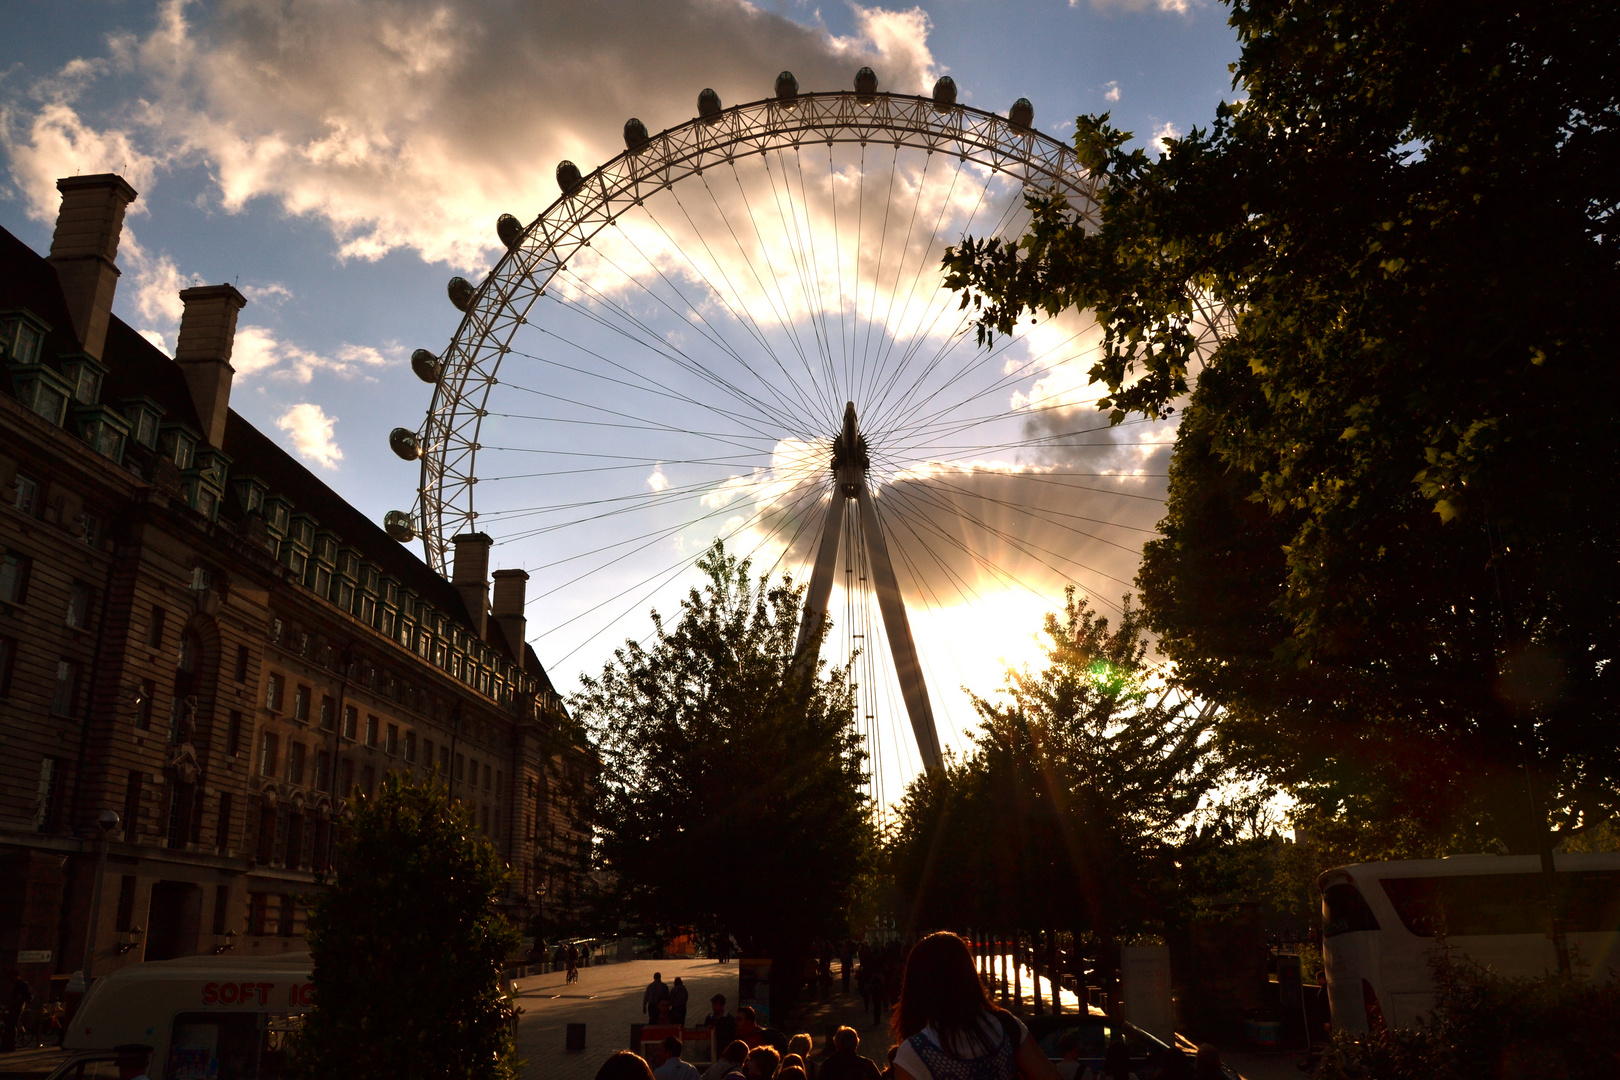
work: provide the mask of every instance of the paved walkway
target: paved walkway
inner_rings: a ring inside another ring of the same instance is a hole
[[[569,986],[562,971],[518,980],[519,1003],[524,1011],[519,1019],[517,1041],[523,1080],[592,1080],[603,1061],[616,1050],[629,1048],[630,1026],[642,1020],[641,996],[656,970],[668,985],[679,975],[689,990],[688,1024],[694,1025],[709,1012],[709,1000],[715,992],[727,995],[729,1012],[734,1008],[738,986],[737,963],[721,964],[711,959],[690,960],[636,961],[583,968],[577,981]],[[580,1053],[564,1050],[567,1023],[586,1023],[586,1049]]]

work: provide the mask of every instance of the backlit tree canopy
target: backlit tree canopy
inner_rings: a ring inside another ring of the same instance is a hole
[[[1006,333],[1022,315],[1091,307],[1106,331],[1105,355],[1092,374],[1109,388],[1113,417],[1181,415],[1162,538],[1148,545],[1140,579],[1149,622],[1190,688],[1229,707],[1225,734],[1267,769],[1329,809],[1349,793],[1451,827],[1532,850],[1545,828],[1578,829],[1615,812],[1620,768],[1614,733],[1620,605],[1620,463],[1610,410],[1620,384],[1615,212],[1620,190],[1620,8],[1602,3],[1238,0],[1230,16],[1242,44],[1232,101],[1158,160],[1123,149],[1130,135],[1082,117],[1075,140],[1084,160],[1109,175],[1101,228],[1085,232],[1060,202],[1044,202],[1020,246],[970,240],[947,259],[955,287],[980,307],[981,334]],[[1218,347],[1200,349],[1200,303],[1232,317]]]

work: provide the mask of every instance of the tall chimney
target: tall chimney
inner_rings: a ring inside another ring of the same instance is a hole
[[[501,628],[521,668],[524,662],[524,649],[526,637],[526,583],[530,576],[523,569],[502,569],[493,572],[493,591],[492,616]]]
[[[230,364],[238,313],[245,305],[246,299],[230,284],[186,288],[179,295],[184,307],[176,345],[175,360],[180,366],[192,398],[206,441],[215,448],[222,447],[234,368]]]
[[[111,173],[58,179],[57,187],[63,196],[48,261],[55,267],[73,326],[73,332],[84,352],[99,361],[102,357],[119,272],[115,260],[126,208],[138,195],[122,177]]]
[[[486,533],[465,533],[451,538],[455,549],[452,583],[460,594],[470,615],[479,638],[483,639],[486,633],[489,604],[488,560],[493,541]]]

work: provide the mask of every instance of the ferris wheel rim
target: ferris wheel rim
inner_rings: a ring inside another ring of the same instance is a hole
[[[651,136],[582,176],[572,191],[564,191],[532,220],[476,287],[444,354],[418,443],[423,447],[415,512],[428,565],[446,575],[451,536],[477,527],[473,500],[481,423],[510,342],[550,283],[594,237],[648,197],[702,172],[708,166],[806,145],[883,142],[901,148],[945,153],[1010,175],[1024,183],[1080,202],[1082,215],[1095,210],[1099,177],[1082,167],[1072,146],[992,112],[918,95],[832,91],[757,100],[695,118]]]

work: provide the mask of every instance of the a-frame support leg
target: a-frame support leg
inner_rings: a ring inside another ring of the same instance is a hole
[[[824,520],[795,648],[795,655],[804,660],[807,645],[814,640],[825,623],[847,499],[840,487],[835,487]]]
[[[930,772],[939,770],[943,764],[937,732],[918,655],[873,499],[863,479],[859,486],[857,495],[866,549],[872,565],[873,581],[903,697],[924,766]]]

